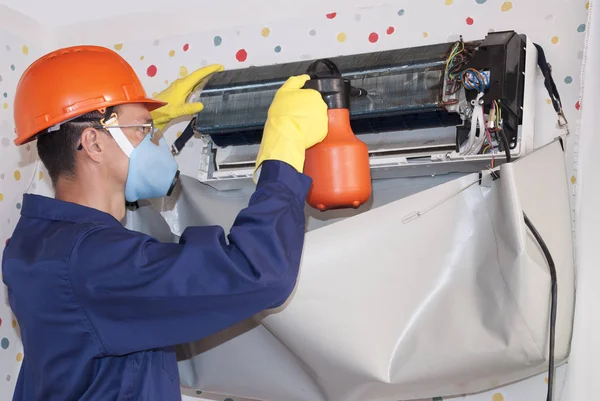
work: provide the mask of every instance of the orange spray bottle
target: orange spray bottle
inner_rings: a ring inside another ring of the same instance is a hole
[[[321,211],[345,208],[356,208],[368,201],[372,193],[372,189],[368,149],[367,145],[357,138],[350,125],[350,99],[352,90],[360,95],[360,89],[352,88],[349,80],[343,78],[337,66],[328,59],[314,61],[309,67],[307,72],[311,78],[304,87],[319,91],[328,107],[328,132],[325,140],[306,150],[304,173],[312,178],[313,182],[307,198],[307,204]],[[317,68],[323,64],[329,71],[324,75],[318,75]]]

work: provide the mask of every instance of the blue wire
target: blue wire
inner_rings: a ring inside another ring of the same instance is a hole
[[[483,72],[480,72],[480,73],[483,77],[484,78],[483,87],[485,89],[489,88],[489,84],[490,84],[488,75]]]
[[[466,88],[470,90],[476,90],[482,92],[487,88],[489,88],[490,84],[489,77],[484,73],[480,71],[477,75],[474,71],[466,70],[462,74],[462,80]]]

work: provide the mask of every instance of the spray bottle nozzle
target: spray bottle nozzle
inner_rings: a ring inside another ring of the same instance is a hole
[[[310,64],[307,70],[307,74],[313,79],[331,77],[341,77],[342,75],[339,69],[335,63],[328,59],[319,59]],[[322,65],[328,68],[329,75],[319,75],[318,68]]]
[[[352,87],[349,79],[344,78],[336,64],[328,59],[319,59],[310,64],[307,70],[307,74],[312,78],[305,84],[304,88],[310,89],[314,89],[320,92],[329,109],[340,109],[342,108],[349,109],[350,105],[350,97],[359,97],[368,94],[364,89]],[[318,71],[321,66],[326,67],[327,71],[323,74]]]

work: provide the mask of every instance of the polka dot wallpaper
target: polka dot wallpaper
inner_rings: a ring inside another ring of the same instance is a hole
[[[20,40],[0,30],[0,99],[0,166],[0,229],[1,241],[0,249],[4,248],[5,243],[17,222],[21,205],[21,195],[28,189],[36,189],[44,192],[46,185],[44,172],[35,165],[36,153],[34,145],[26,145],[18,150],[13,144],[12,100],[17,82],[21,72],[35,56],[40,55],[40,51],[31,44],[25,44]],[[7,304],[4,286],[0,287],[0,347],[0,399],[10,399],[23,357],[23,348],[19,340],[18,325]]]
[[[545,48],[564,104],[573,136],[567,143],[571,182],[574,187],[577,181],[573,172],[576,159],[574,148],[576,128],[580,112],[580,76],[589,3],[584,0],[547,0],[543,2],[536,0],[430,0],[426,1],[390,0],[385,6],[354,9],[339,9],[309,18],[293,18],[282,21],[253,21],[244,26],[208,32],[198,26],[199,33],[182,36],[149,38],[141,42],[129,42],[125,36],[119,43],[93,43],[108,47],[118,52],[136,69],[148,93],[154,95],[165,88],[175,79],[186,76],[196,68],[213,63],[222,63],[229,69],[413,46],[418,46],[456,40],[462,34],[466,40],[483,38],[489,31],[514,30],[527,35]],[[18,220],[23,192],[52,193],[47,174],[37,159],[35,143],[16,148],[14,144],[13,99],[18,79],[26,67],[47,50],[0,30],[0,175],[0,252]],[[0,304],[0,399],[10,399],[20,365],[25,357],[18,335],[19,326],[5,302]],[[489,401],[542,399],[545,393],[544,375],[542,375],[517,384],[466,398],[472,401]],[[559,134],[553,110],[539,74],[536,116],[536,144],[540,145]],[[183,174],[195,176],[197,169],[195,153],[200,145],[194,138],[178,157]],[[171,126],[166,135],[168,141],[173,141],[186,125],[182,122]],[[565,367],[560,367],[556,386],[560,394]],[[193,390],[188,395],[212,398]],[[7,299],[3,285],[0,289],[1,299]],[[227,397],[214,397],[221,401]]]

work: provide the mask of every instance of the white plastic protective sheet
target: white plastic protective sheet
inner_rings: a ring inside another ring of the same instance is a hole
[[[259,400],[288,401],[391,401],[466,394],[486,390],[540,373],[547,368],[550,280],[548,265],[536,241],[523,223],[524,210],[548,244],[558,272],[558,300],[556,358],[562,362],[568,357],[574,305],[574,274],[571,221],[564,155],[560,142],[556,141],[520,160],[501,167],[501,178],[493,181],[487,172],[456,177],[375,181],[373,202],[359,211],[317,212],[307,209],[311,213],[299,280],[294,293],[286,305],[199,342],[181,346],[179,367],[182,385],[210,392]],[[168,203],[154,204],[169,221],[173,236],[161,216],[147,206],[127,215],[127,226],[167,240],[175,240],[188,224],[219,224],[229,228],[238,211],[246,205],[252,189],[219,192],[187,177],[178,195]]]

